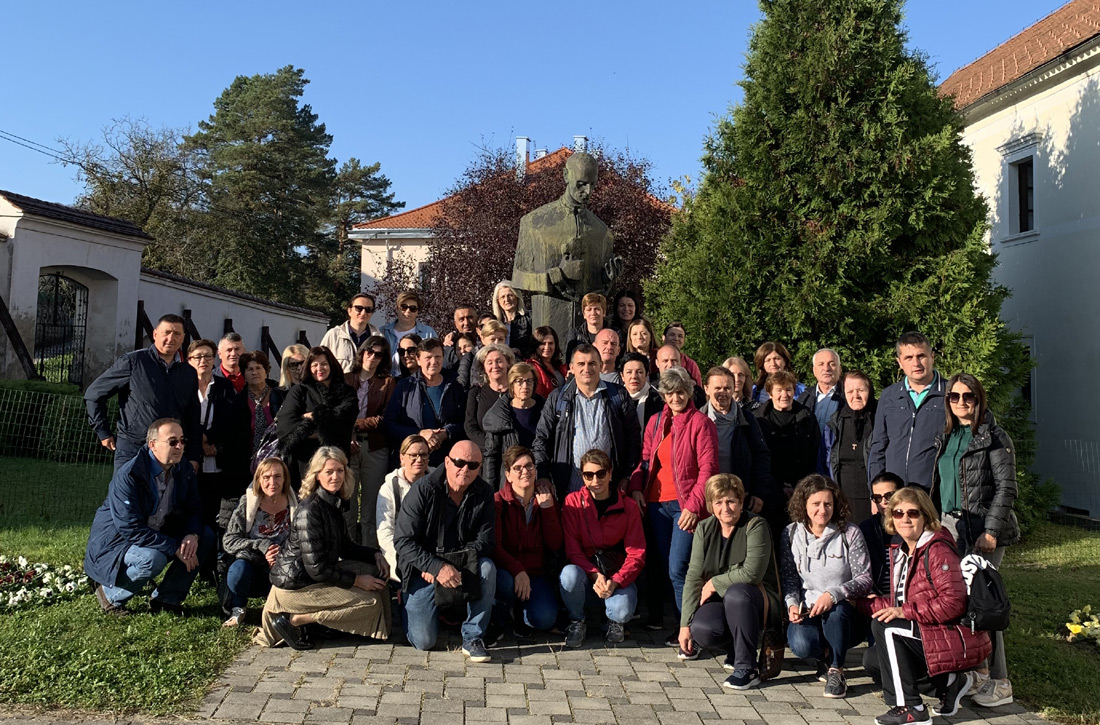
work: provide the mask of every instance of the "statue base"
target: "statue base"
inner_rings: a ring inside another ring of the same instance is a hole
[[[557,333],[564,353],[565,339],[570,330],[578,324],[578,304],[546,295],[532,295],[532,304],[531,313],[533,327],[551,326]]]

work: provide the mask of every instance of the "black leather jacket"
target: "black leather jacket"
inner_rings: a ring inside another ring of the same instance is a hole
[[[992,413],[987,412],[985,420],[980,424],[960,462],[958,476],[960,491],[960,502],[966,511],[967,539],[971,546],[982,533],[988,532],[996,537],[999,546],[1014,544],[1020,540],[1019,526],[1013,507],[1017,494],[1015,454],[1012,439],[996,423]],[[938,487],[940,483],[938,461],[944,450],[944,436],[941,432],[935,439],[937,465],[933,467],[932,500],[939,506]]]
[[[353,560],[374,563],[377,549],[356,544],[348,538],[343,515],[347,502],[319,486],[316,490],[300,502],[296,510],[288,539],[282,547],[270,574],[271,583],[280,589],[295,590],[319,583],[349,588],[354,585],[355,573],[339,566],[340,560]]]

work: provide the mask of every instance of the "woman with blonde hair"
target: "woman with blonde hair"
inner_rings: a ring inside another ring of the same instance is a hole
[[[304,366],[310,350],[304,345],[295,343],[288,346],[282,351],[280,369],[279,389],[285,393],[296,384],[301,381]]]
[[[274,646],[283,641],[296,650],[314,648],[306,626],[316,623],[339,631],[382,640],[389,636],[391,618],[387,585],[389,566],[383,553],[377,549],[356,544],[348,535],[343,510],[356,488],[344,452],[334,446],[322,446],[311,459],[301,487],[301,500],[295,513],[288,538],[278,554],[270,576],[272,586],[263,612],[262,627],[254,639],[260,645]]]
[[[533,346],[531,317],[527,314],[522,296],[514,287],[510,280],[503,280],[495,286],[491,302],[494,318],[509,328],[505,343],[515,350],[517,357],[524,357],[530,354]]]
[[[241,498],[230,518],[223,539],[223,547],[227,556],[232,558],[226,573],[222,595],[222,606],[228,617],[223,626],[232,627],[239,625],[245,619],[248,597],[253,596],[266,596],[270,588],[268,573],[289,533],[297,498],[292,487],[289,469],[281,459],[272,457],[263,460],[258,464],[250,487]]]
[[[721,365],[733,374],[734,380],[733,398],[747,412],[751,412],[753,380],[750,366],[741,356],[730,356]]]

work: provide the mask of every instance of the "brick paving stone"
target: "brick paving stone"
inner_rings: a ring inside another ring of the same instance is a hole
[[[498,723],[507,722],[507,711],[503,708],[493,708],[472,706],[467,706],[465,710],[465,721],[468,725],[471,723]]]
[[[361,715],[356,714],[352,717],[351,725],[394,725],[396,718],[389,716]]]
[[[670,712],[666,713],[658,713],[658,720],[664,725],[700,725],[702,721],[697,713],[691,712]]]
[[[451,699],[433,699],[426,699],[421,706],[421,713],[432,713],[441,714],[445,713],[461,715],[464,711],[465,705],[464,701]],[[449,715],[446,717],[439,717],[438,721],[453,721],[453,718]]]
[[[570,702],[563,700],[534,700],[529,703],[528,710],[533,715],[571,715]],[[509,718],[510,723],[514,721],[513,718]]]
[[[372,710],[376,709],[379,699],[377,696],[368,696],[346,695],[341,692],[336,701],[337,706],[349,708],[356,710]]]
[[[264,722],[280,723],[287,725],[299,725],[305,722],[306,716],[306,712],[269,712],[265,710],[264,714],[259,718]]]
[[[521,683],[487,683],[485,686],[486,695],[514,695],[522,698],[525,694],[525,686]]]
[[[306,722],[311,723],[350,723],[353,713],[353,708],[335,707],[312,707],[306,717]]]

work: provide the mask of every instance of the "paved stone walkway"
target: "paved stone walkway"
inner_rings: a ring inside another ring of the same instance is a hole
[[[603,644],[596,627],[590,627],[585,649],[564,651],[558,639],[535,638],[520,645],[510,638],[492,650],[492,664],[466,663],[457,635],[441,636],[442,647],[427,654],[411,648],[349,639],[324,641],[317,650],[299,653],[285,648],[269,649],[252,647],[241,654],[205,698],[195,716],[225,723],[232,721],[303,724],[334,723],[357,725],[510,723],[514,725],[549,725],[553,723],[616,723],[634,725],[701,725],[706,722],[752,725],[868,724],[886,709],[876,689],[859,666],[863,648],[850,652],[851,676],[847,700],[831,700],[821,697],[823,686],[789,651],[782,676],[744,694],[725,691],[720,687],[726,676],[720,655],[691,662],[678,661],[675,649],[662,645],[660,636],[637,631],[621,646]],[[995,709],[965,708],[955,717],[935,722],[984,722],[1008,725],[1045,722],[1018,704]]]

